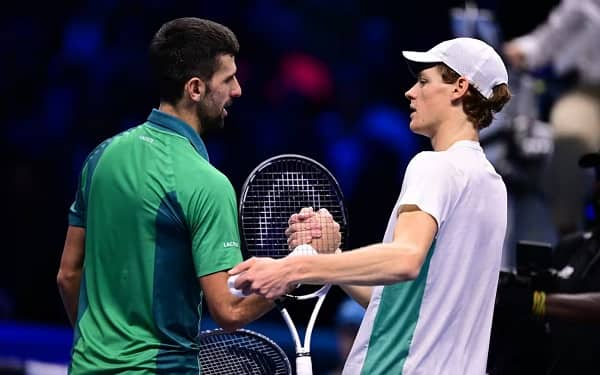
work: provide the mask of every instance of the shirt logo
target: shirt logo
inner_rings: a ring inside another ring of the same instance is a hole
[[[239,243],[236,241],[227,241],[223,243],[223,247],[226,248],[235,247],[239,247]]]
[[[140,135],[139,138],[140,139],[149,143],[153,143],[154,141],[154,139],[150,137],[142,135]]]

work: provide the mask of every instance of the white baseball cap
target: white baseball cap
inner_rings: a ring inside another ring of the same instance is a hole
[[[498,53],[489,45],[478,39],[463,37],[445,41],[438,44],[426,52],[406,51],[401,51],[404,57],[411,62],[428,64],[429,63],[443,63],[461,75],[467,78],[472,85],[485,97],[488,98],[492,97],[493,88],[499,84],[508,83],[508,73],[506,67]]]

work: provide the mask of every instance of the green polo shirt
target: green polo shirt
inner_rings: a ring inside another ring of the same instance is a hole
[[[201,313],[202,291],[196,278],[229,269],[241,261],[235,192],[228,179],[209,163],[207,151],[199,135],[184,121],[154,109],[146,122],[103,142],[88,157],[83,167],[75,200],[70,209],[69,224],[86,228],[85,256],[70,374],[124,373],[198,374],[198,330]]]

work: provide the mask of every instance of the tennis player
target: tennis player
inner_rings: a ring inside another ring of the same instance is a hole
[[[99,145],[88,157],[83,167],[75,199],[69,211],[69,225],[57,280],[66,311],[75,331],[70,374],[129,373],[198,374],[198,330],[201,312],[201,301],[204,294],[210,313],[219,325],[229,330],[239,327],[262,315],[275,305],[259,296],[245,299],[232,296],[227,287],[227,270],[242,260],[239,235],[235,192],[227,178],[210,164],[206,148],[200,135],[209,130],[223,127],[229,104],[242,93],[236,77],[235,56],[239,48],[236,36],[226,27],[211,21],[194,18],[181,18],[165,23],[155,35],[150,46],[150,56],[160,87],[160,107],[151,112],[146,122],[111,138]]]
[[[449,375],[480,375],[485,373],[495,296],[507,219],[507,195],[505,185],[486,157],[478,141],[479,130],[489,125],[495,112],[499,112],[510,99],[507,70],[500,56],[487,43],[471,38],[458,38],[442,42],[426,52],[402,52],[418,81],[405,95],[410,102],[410,127],[412,131],[430,138],[433,150],[419,153],[409,163],[398,200],[394,208],[382,243],[342,253],[289,257],[277,260],[257,258],[248,260],[232,269],[231,274],[243,272],[236,281],[236,286],[272,298],[284,293],[287,288],[298,283],[339,283],[355,300],[368,308],[344,368],[344,374]],[[332,219],[325,213],[306,209],[290,218],[289,242],[293,247],[305,242],[307,237],[319,251],[331,251],[335,241],[322,241],[331,237],[325,232]],[[313,222],[322,221],[321,233],[311,234]]]

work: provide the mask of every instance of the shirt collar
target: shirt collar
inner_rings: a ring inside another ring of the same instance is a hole
[[[203,141],[199,134],[190,126],[187,123],[176,117],[156,109],[152,109],[151,113],[146,120],[154,126],[169,131],[173,132],[187,138],[199,154],[209,162],[209,158],[207,150]]]
[[[464,140],[459,140],[461,141],[457,141],[451,145],[448,149],[448,150],[454,148],[463,148],[461,147],[475,149],[481,151],[483,151],[481,146],[479,142],[478,141]]]

